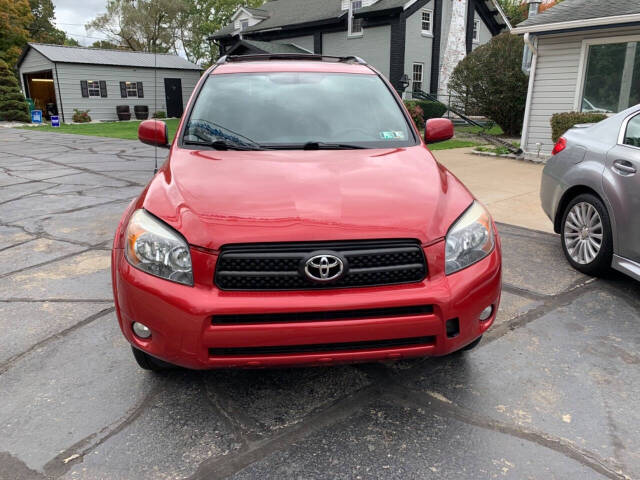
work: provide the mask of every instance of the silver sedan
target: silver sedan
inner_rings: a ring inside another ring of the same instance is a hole
[[[566,132],[555,145],[553,155],[544,168],[541,189],[541,198],[543,208],[554,224],[555,231],[561,235],[563,249],[569,262],[574,268],[591,275],[601,275],[612,267],[640,281],[640,172],[640,104],[596,124],[579,125]]]

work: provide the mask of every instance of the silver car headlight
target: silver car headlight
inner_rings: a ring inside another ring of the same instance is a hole
[[[479,202],[474,202],[456,222],[451,227],[446,237],[445,264],[445,271],[447,275],[457,272],[479,261],[489,255],[493,249],[495,241],[491,218],[486,209]]]
[[[188,245],[182,236],[144,210],[137,210],[132,216],[127,227],[126,236],[125,256],[132,266],[152,275],[182,284],[192,286],[193,282],[192,264]]]

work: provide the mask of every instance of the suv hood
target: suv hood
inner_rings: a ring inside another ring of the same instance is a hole
[[[224,244],[245,243],[399,238],[417,238],[424,244],[443,238],[450,226],[472,201],[472,196],[452,174],[434,160],[429,150],[422,146],[398,149],[291,151],[201,151],[180,149],[174,145],[170,157],[143,195],[142,206],[182,233],[191,245],[217,250]]]

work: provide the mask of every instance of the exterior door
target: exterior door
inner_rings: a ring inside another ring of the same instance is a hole
[[[164,78],[165,90],[165,94],[167,113],[167,117],[181,117],[183,113],[183,102],[181,82],[181,78]]]
[[[617,233],[618,246],[616,254],[626,258],[640,263],[640,199],[640,114],[636,113],[632,117],[623,122],[617,145],[607,152],[607,164],[603,176],[603,187],[612,207]]]

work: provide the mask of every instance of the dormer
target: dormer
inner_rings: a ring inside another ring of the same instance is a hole
[[[231,19],[234,27],[234,34],[242,33],[244,30],[257,24],[269,17],[269,13],[267,11],[253,8],[240,7],[234,14]]]
[[[362,4],[361,8],[367,7],[373,5],[379,1],[381,0],[363,0],[361,2]],[[349,10],[350,6],[351,0],[341,0],[341,7],[343,11],[345,11]]]

